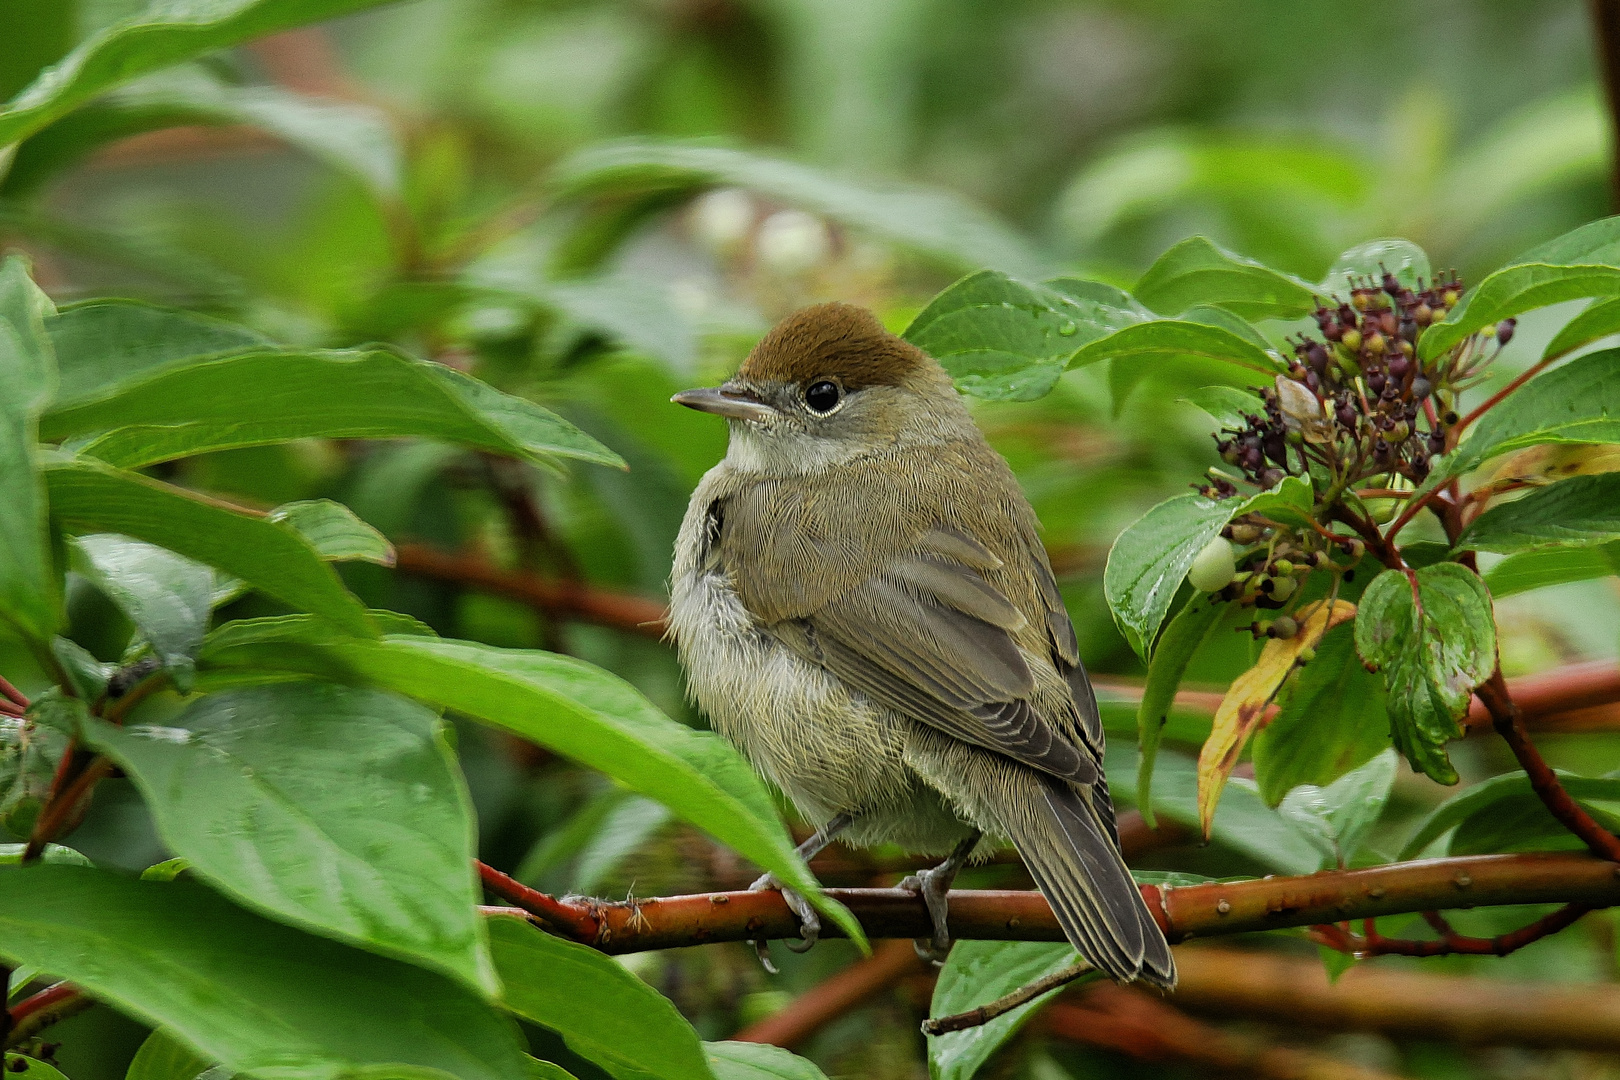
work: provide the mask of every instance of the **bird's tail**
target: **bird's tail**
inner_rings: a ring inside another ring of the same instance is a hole
[[[1030,790],[1020,802],[1026,811],[1007,823],[1013,841],[1071,943],[1083,957],[1101,971],[1119,981],[1141,980],[1168,990],[1176,984],[1176,969],[1167,941],[1149,911],[1119,852],[1116,831],[1081,792],[1066,782],[1030,770],[1022,775]]]

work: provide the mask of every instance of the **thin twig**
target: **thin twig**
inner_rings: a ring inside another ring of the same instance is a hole
[[[590,904],[596,902],[572,903],[557,899],[529,887],[482,862],[476,864],[482,883],[489,891],[530,913],[539,917],[556,929],[578,940],[594,944],[601,934],[602,925],[591,913]]]
[[[795,999],[780,1011],[741,1030],[730,1037],[733,1041],[765,1043],[791,1049],[800,1045],[828,1023],[910,976],[926,971],[911,941],[892,940],[876,945],[871,956],[858,960]]]
[[[20,708],[26,710],[30,705],[29,699],[24,695],[11,683],[3,677],[0,677],[0,694]]]
[[[1591,817],[1567,791],[1528,737],[1518,708],[1514,703],[1499,667],[1488,681],[1474,691],[1491,714],[1496,730],[1508,744],[1529,778],[1534,791],[1557,820],[1586,844],[1593,853],[1612,861],[1620,861],[1620,840]]]
[[[105,756],[97,756],[76,773],[71,780],[51,794],[36,821],[21,861],[27,863],[39,858],[47,844],[56,839],[73,814],[82,804],[94,786],[112,771],[113,763]]]
[[[59,982],[21,1001],[10,1009],[11,1028],[5,1044],[8,1048],[21,1045],[51,1025],[87,1009],[94,1003],[78,986],[67,982]]]
[[[1318,944],[1358,957],[1389,955],[1428,957],[1451,955],[1481,955],[1504,956],[1564,929],[1592,910],[1591,905],[1572,903],[1515,930],[1488,938],[1473,937],[1459,934],[1436,912],[1424,912],[1424,917],[1442,934],[1438,940],[1391,938],[1378,934],[1370,918],[1363,934],[1358,935],[1335,925],[1318,926],[1311,931],[1311,936]]]
[[[934,1036],[980,1026],[1021,1006],[1050,991],[1075,981],[1096,970],[1089,962],[1080,961],[1061,970],[1034,981],[986,1004],[961,1013],[925,1020],[920,1027],[924,1034]]]

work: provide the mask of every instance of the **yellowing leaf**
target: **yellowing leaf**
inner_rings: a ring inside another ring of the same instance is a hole
[[[1300,626],[1292,638],[1269,640],[1256,664],[1232,682],[1214,717],[1212,732],[1201,750],[1198,766],[1198,809],[1204,837],[1208,840],[1219,796],[1248,738],[1268,721],[1271,702],[1306,650],[1314,650],[1328,630],[1355,617],[1356,606],[1346,601],[1319,601],[1302,607],[1295,616]]]

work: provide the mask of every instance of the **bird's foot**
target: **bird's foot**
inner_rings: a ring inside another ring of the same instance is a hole
[[[775,890],[780,892],[784,900],[800,920],[800,940],[796,943],[790,940],[783,944],[792,951],[800,953],[807,951],[818,942],[821,925],[819,916],[812,905],[796,890],[783,886],[773,874],[767,873],[751,884],[749,891]],[[761,939],[753,942],[762,965],[770,974],[777,974],[778,970],[770,958],[767,941]]]
[[[949,901],[948,892],[956,874],[956,867],[944,865],[932,869],[922,870],[900,881],[898,888],[915,893],[924,900],[933,924],[932,938],[915,938],[914,945],[920,957],[937,965],[943,964],[952,944],[948,926]]]

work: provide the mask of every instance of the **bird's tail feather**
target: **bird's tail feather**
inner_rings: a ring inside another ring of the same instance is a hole
[[[1142,980],[1167,989],[1176,985],[1176,969],[1167,941],[1149,911],[1119,853],[1116,834],[1080,792],[1066,782],[1030,771],[1025,774],[1031,789],[1022,804],[1031,810],[1009,825],[1013,841],[1055,913],[1070,942],[1087,961],[1118,981]]]

